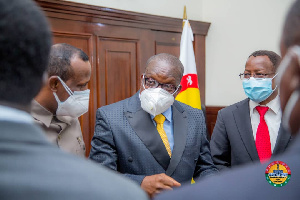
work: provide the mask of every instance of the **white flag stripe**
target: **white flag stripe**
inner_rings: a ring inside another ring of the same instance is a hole
[[[194,38],[193,37],[193,33],[190,25],[188,20],[185,20],[185,24],[183,30],[181,38],[180,49],[180,60],[182,63],[184,67],[184,75],[189,74],[197,74],[196,68],[195,57],[193,47],[193,42]]]

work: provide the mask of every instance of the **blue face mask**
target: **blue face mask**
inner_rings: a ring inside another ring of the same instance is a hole
[[[272,87],[272,80],[277,74],[272,78],[256,78],[250,77],[250,79],[244,79],[243,82],[243,86],[245,93],[249,98],[255,102],[259,103],[265,100],[274,92],[277,87],[273,90]]]

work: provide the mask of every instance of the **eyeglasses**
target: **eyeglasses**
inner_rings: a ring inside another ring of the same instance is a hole
[[[276,73],[268,73],[270,74],[262,73],[253,73],[252,76],[254,78],[265,78],[270,75],[274,74]],[[248,79],[250,79],[251,75],[251,73],[240,73],[239,76],[241,80]]]
[[[171,94],[173,95],[178,89],[180,85],[180,84],[176,87],[175,85],[171,84],[163,84],[158,82],[154,79],[146,77],[144,73],[143,76],[144,82],[143,80],[144,86],[146,86],[148,88],[156,88],[160,86],[161,86],[161,88],[165,90]]]

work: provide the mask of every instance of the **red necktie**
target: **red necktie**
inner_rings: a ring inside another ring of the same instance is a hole
[[[258,154],[259,157],[261,162],[268,160],[269,160],[272,154],[271,149],[270,137],[268,127],[264,118],[265,113],[267,112],[269,108],[267,107],[257,106],[256,109],[260,115],[260,122],[257,129],[256,136],[256,146]]]

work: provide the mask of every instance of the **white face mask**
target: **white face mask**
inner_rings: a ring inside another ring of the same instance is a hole
[[[58,78],[68,93],[70,95],[66,101],[62,102],[59,99],[56,93],[54,91],[53,93],[56,100],[58,104],[58,107],[56,111],[56,115],[59,116],[70,116],[74,118],[77,118],[82,115],[88,111],[89,103],[89,97],[90,91],[89,89],[82,91],[76,91],[72,92],[71,90],[64,82],[59,76]]]
[[[142,109],[152,115],[155,116],[164,112],[173,104],[174,100],[174,96],[165,90],[161,88],[149,88],[144,90],[143,90],[140,96],[141,104]]]
[[[300,92],[298,87],[293,93],[292,93],[287,103],[286,104],[285,109],[283,113],[282,122],[284,128],[290,132],[291,132],[290,123],[289,123],[291,115],[292,112],[295,106],[299,99],[300,95]],[[298,55],[298,61],[300,65],[300,47],[298,46],[294,46],[289,50],[287,54],[282,61],[279,67],[278,68],[278,72],[279,76],[277,80],[278,80],[278,84],[279,86],[282,79],[282,76],[290,64],[291,60],[291,54],[295,54]]]

